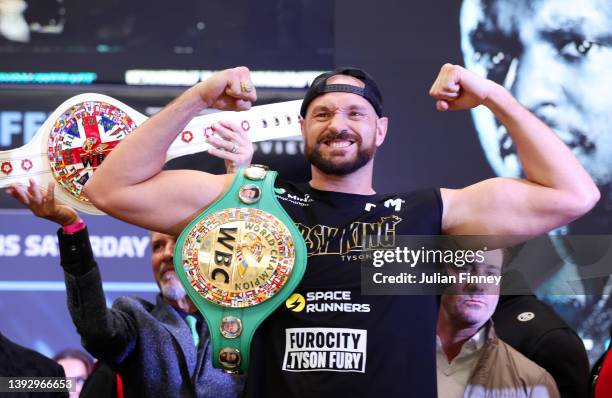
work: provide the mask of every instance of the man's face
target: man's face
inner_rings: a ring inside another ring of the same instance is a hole
[[[472,327],[478,328],[486,323],[491,317],[494,312],[499,300],[499,286],[494,284],[458,283],[448,288],[442,296],[441,301],[442,310],[446,312],[449,320],[461,328]],[[499,276],[501,273],[503,255],[501,250],[494,250],[485,253],[483,263],[466,264],[464,267],[453,267],[449,274],[456,275],[468,272],[473,276]]]
[[[612,97],[609,92],[612,85],[612,4],[609,0],[464,0],[461,12],[461,42],[466,67],[505,86],[521,103],[552,128],[571,149],[599,185],[610,183],[612,170]],[[472,109],[472,115],[488,160],[498,175],[518,177],[521,171],[514,147],[505,129],[497,123],[488,109],[479,107]]]
[[[314,166],[325,174],[336,175],[346,175],[354,172],[371,162],[378,146],[382,144],[386,133],[387,119],[378,117],[372,105],[363,97],[350,93],[332,92],[320,96],[311,101],[302,124],[302,132],[304,137],[306,157]],[[350,76],[336,75],[327,80],[326,84],[346,84],[363,87],[363,82]]]
[[[61,358],[56,362],[63,367],[66,377],[75,379],[76,391],[70,393],[70,397],[77,397],[81,391],[84,383],[88,376],[87,368],[85,364],[80,360],[76,358]]]
[[[154,232],[151,233],[152,251],[152,268],[154,278],[160,289],[162,296],[172,300],[179,300],[185,297],[186,293],[179,280],[174,270],[173,263],[173,253],[175,244],[175,240],[172,236]]]
[[[227,332],[232,333],[236,333],[238,330],[238,326],[237,322],[227,322],[225,323],[224,324],[224,330]]]

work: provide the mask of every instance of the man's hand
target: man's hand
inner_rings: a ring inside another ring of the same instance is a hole
[[[492,91],[495,87],[495,83],[480,76],[458,65],[446,64],[442,67],[437,77],[430,90],[429,94],[437,100],[436,107],[438,111],[470,109],[484,103],[487,99]]]
[[[213,146],[208,151],[209,154],[225,160],[226,168],[228,174],[235,173],[239,167],[249,165],[251,162],[254,150],[253,146],[244,129],[236,123],[223,121],[215,124],[212,127],[215,133],[221,137],[212,136],[206,140]]]
[[[244,67],[231,68],[216,73],[204,81],[194,86],[207,107],[223,110],[233,110],[237,111],[248,110],[257,98],[255,89],[251,81],[249,68]]]
[[[54,197],[54,182],[49,182],[46,192],[38,186],[34,180],[30,178],[30,185],[26,188],[19,185],[12,185],[5,191],[11,196],[29,208],[34,215],[57,223],[63,226],[73,224],[79,220],[78,214],[75,210],[68,206],[56,203]]]

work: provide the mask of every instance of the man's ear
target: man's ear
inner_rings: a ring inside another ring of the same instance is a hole
[[[377,119],[376,124],[377,125],[376,132],[376,145],[377,147],[381,146],[385,139],[387,133],[388,125],[388,118],[386,117],[381,117]]]

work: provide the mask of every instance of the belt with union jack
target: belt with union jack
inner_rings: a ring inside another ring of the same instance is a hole
[[[94,207],[82,193],[83,187],[111,151],[128,135],[148,118],[144,115],[116,99],[100,94],[88,93],[75,96],[65,101],[50,115],[30,141],[22,147],[0,152],[0,188],[19,183],[26,184],[31,178],[44,188],[51,181],[55,182],[55,198],[81,211],[93,214],[104,214]],[[219,112],[198,116],[191,120],[170,146],[166,160],[205,151],[210,147],[207,138],[215,134],[211,126],[220,120],[233,121],[239,124],[253,142],[300,135],[298,118],[301,101],[291,101],[258,106],[244,112]]]

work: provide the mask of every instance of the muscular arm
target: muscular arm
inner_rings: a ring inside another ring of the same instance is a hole
[[[152,230],[175,235],[196,215],[225,192],[231,183],[232,175],[217,175],[191,170],[162,171],[168,148],[176,136],[192,118],[202,110],[211,107],[228,110],[247,110],[256,98],[254,89],[248,92],[241,90],[241,82],[250,82],[248,68],[240,67],[219,72],[207,80],[192,87],[157,114],[135,130],[108,157],[85,186],[84,192],[95,206],[115,217]],[[223,129],[223,125],[214,125],[218,129]]]
[[[571,152],[552,130],[515,100],[508,91],[499,85],[476,75],[459,66],[446,64],[442,69],[430,93],[438,100],[437,107],[440,111],[470,108],[481,104],[488,107],[507,129],[515,144],[526,179],[492,178],[458,190],[445,189],[441,190],[444,207],[442,231],[449,234],[516,235],[537,235],[566,224],[588,212],[599,199],[599,192],[591,178]]]

